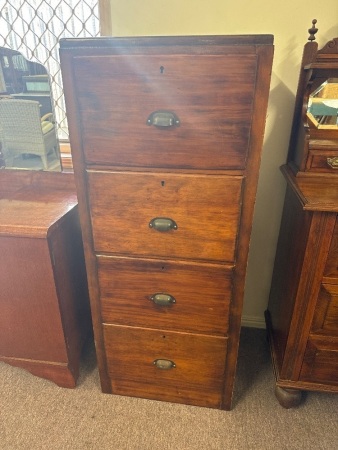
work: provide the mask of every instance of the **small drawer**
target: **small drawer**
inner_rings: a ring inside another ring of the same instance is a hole
[[[101,312],[103,322],[124,325],[153,328],[162,328],[180,331],[206,333],[225,336],[228,330],[229,314],[229,308],[231,296],[231,270],[222,266],[202,265],[179,262],[170,262],[158,260],[136,260],[101,256],[97,258],[99,282],[101,297]]]
[[[183,168],[218,169],[244,169],[250,141],[252,114],[255,93],[257,56],[253,54],[203,55],[165,55],[111,55],[74,58],[74,76],[79,119],[81,128],[83,150],[87,164],[105,164],[117,166]],[[94,76],[99,67],[100,79]]]
[[[333,341],[326,339],[324,342],[319,339],[310,339],[308,342],[299,379],[302,381],[327,384],[337,385],[338,381],[338,340]]]
[[[338,221],[336,218],[336,222],[334,230],[328,255],[324,272],[324,279],[326,282],[328,281],[333,284],[338,284]]]
[[[88,172],[89,195],[95,252],[108,252],[131,256],[146,257],[163,257],[170,259],[187,259],[219,261],[233,261],[240,216],[242,177],[233,177],[217,175],[194,175],[159,173],[106,172]]]
[[[338,336],[338,284],[323,284],[321,287],[318,298],[314,317],[312,325],[312,332],[319,334],[323,334],[331,336]]]
[[[307,163],[307,170],[310,171],[329,173],[334,173],[338,175],[338,151],[316,150],[310,150],[309,153]]]
[[[108,371],[111,381],[113,394],[133,396],[212,407],[221,407],[222,393],[225,365],[227,342],[226,338],[190,334],[111,325],[104,325],[103,328],[106,352]]]

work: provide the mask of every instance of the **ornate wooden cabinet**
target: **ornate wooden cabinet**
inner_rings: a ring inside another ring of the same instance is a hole
[[[299,82],[287,165],[281,168],[288,182],[268,308],[266,315],[276,378],[276,396],[283,407],[296,406],[301,400],[301,390],[310,390],[338,392],[338,220],[338,124],[337,120],[338,104],[338,39],[331,40],[320,51],[313,37],[317,30],[314,22],[310,31],[310,42],[305,45]]]
[[[60,51],[72,150],[84,240],[96,345],[103,392],[226,409],[230,409],[236,364],[246,267],[264,128],[273,51],[272,36],[203,36],[199,37],[110,38],[62,40]]]

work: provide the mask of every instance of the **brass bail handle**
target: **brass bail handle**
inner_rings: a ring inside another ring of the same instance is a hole
[[[174,112],[162,110],[158,110],[160,111],[155,111],[150,114],[147,120],[147,125],[151,126],[152,125],[156,126],[157,127],[171,127],[178,126],[180,125],[180,121],[178,117]]]
[[[334,157],[330,158],[328,156],[327,161],[327,163],[330,167],[334,169],[338,169],[338,157]]]
[[[161,232],[167,232],[171,230],[177,230],[178,227],[176,223],[173,219],[169,218],[156,217],[151,220],[149,224],[149,227]]]
[[[170,294],[160,293],[156,293],[150,296],[150,300],[154,302],[156,305],[163,306],[169,306],[172,304],[176,303],[176,299],[172,296]]]
[[[156,367],[157,368],[163,370],[168,370],[172,369],[176,367],[176,365],[173,361],[165,359],[157,359],[153,361],[153,363]]]

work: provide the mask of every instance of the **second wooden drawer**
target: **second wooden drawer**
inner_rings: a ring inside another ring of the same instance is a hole
[[[234,259],[240,215],[242,182],[242,176],[203,175],[174,174],[164,173],[112,172],[88,172],[89,196],[95,251],[142,257],[164,257],[168,259],[187,259],[230,262]],[[164,231],[163,224],[154,222],[158,219],[167,221],[168,229]]]

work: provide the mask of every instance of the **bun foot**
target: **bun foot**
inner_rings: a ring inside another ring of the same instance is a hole
[[[281,406],[287,409],[291,408],[296,407],[301,403],[302,397],[302,391],[296,389],[282,388],[276,385],[275,390],[275,395],[277,399]]]

